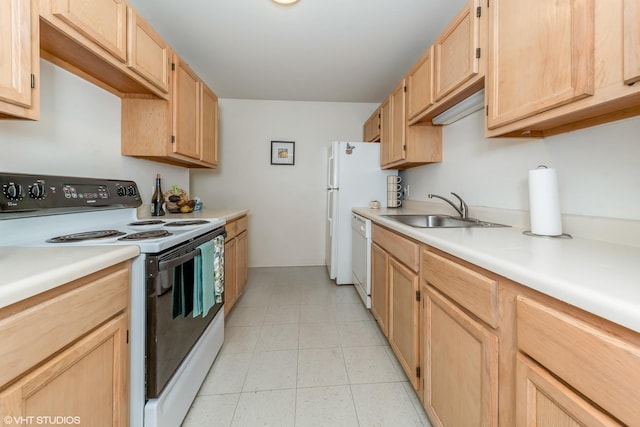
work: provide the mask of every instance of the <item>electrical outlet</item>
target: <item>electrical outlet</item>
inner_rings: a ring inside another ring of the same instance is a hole
[[[409,198],[410,194],[410,187],[411,186],[408,185],[404,186],[404,196],[405,198]]]

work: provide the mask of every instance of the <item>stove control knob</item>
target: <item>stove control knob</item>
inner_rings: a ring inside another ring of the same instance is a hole
[[[21,200],[24,197],[22,187],[20,184],[11,182],[3,187],[3,192],[6,198],[13,201]]]
[[[34,199],[41,200],[45,198],[46,197],[46,193],[44,184],[40,182],[36,182],[29,187],[29,196]]]
[[[130,196],[136,196],[137,194],[137,192],[135,186],[131,185],[127,187],[127,195]]]
[[[119,197],[123,197],[126,196],[126,189],[124,187],[118,186],[117,189],[117,194]]]

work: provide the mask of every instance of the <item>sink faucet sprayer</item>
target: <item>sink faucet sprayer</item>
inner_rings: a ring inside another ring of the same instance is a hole
[[[450,193],[458,199],[460,203],[459,208],[450,200],[444,197],[434,194],[428,194],[428,198],[437,198],[442,200],[446,202],[450,205],[457,211],[461,218],[468,219],[468,206],[466,202],[457,194],[453,192]]]

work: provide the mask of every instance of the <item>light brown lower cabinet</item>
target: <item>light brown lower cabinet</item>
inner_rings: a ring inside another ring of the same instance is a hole
[[[389,261],[389,308],[389,344],[396,355],[408,378],[415,390],[419,390],[420,367],[419,352],[419,314],[420,310],[419,281],[418,274],[391,257]]]
[[[416,242],[399,233],[374,223],[372,253],[372,313],[385,333],[394,352],[423,404],[434,427],[549,427],[640,426],[640,334],[536,291],[437,249]],[[419,378],[413,370],[416,366],[422,371]],[[416,302],[416,289],[421,302]]]
[[[129,421],[129,346],[128,342],[130,269],[128,262],[110,268],[0,310],[0,340],[4,348],[0,355],[0,364],[3,368],[0,377],[0,411],[5,425],[25,425],[16,420],[32,420],[31,424],[51,425],[62,424],[113,427],[126,427]]]
[[[517,427],[571,426],[622,426],[620,424],[596,408],[590,403],[562,383],[546,370],[524,355],[519,354],[517,358],[517,375],[516,379],[517,395]]]
[[[238,294],[237,289],[236,246],[236,238],[227,238],[224,247],[225,248],[224,261],[225,264],[224,269],[224,312],[226,316],[234,305]]]
[[[373,242],[371,252],[371,312],[379,325],[385,337],[388,337],[388,319],[389,305],[388,301],[389,297],[388,280],[388,256],[384,250]]]
[[[236,237],[237,245],[236,249],[237,251],[237,283],[238,295],[241,295],[244,291],[246,284],[248,280],[248,231],[244,230]]]
[[[539,401],[549,400],[582,425],[595,426],[623,425],[640,426],[640,335],[577,309],[538,295],[519,295],[517,299],[517,333],[519,373],[526,366],[526,381],[520,373],[517,399],[519,426],[547,426]],[[551,389],[547,397],[540,399],[530,395],[536,389]],[[524,413],[540,422],[523,424],[526,418]],[[539,365],[540,369],[526,359],[523,353]],[[618,421],[611,421],[601,413],[605,412]],[[557,410],[545,408],[551,413]],[[556,382],[562,382],[562,387]]]
[[[373,243],[372,248],[372,311],[381,328],[387,337],[390,345],[414,389],[420,394],[421,389],[419,360],[419,314],[420,308],[418,262],[419,244],[392,231],[374,224],[372,232]]]
[[[225,316],[229,313],[243,292],[248,279],[248,216],[244,215],[232,221],[228,222],[225,226],[227,234],[225,241],[225,279],[224,308]]]
[[[423,315],[423,352],[425,372],[424,385],[424,405],[434,426],[498,426],[498,338],[491,330],[474,319],[430,286],[424,285],[422,289],[425,297]]]

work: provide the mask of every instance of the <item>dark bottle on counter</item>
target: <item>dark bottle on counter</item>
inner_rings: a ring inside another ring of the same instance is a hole
[[[161,216],[165,215],[164,206],[165,201],[163,193],[161,187],[161,181],[160,174],[157,174],[155,186],[151,202],[151,216]]]

